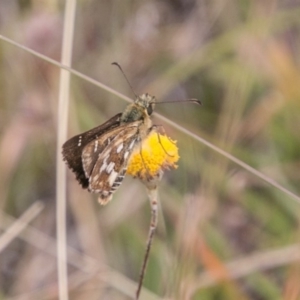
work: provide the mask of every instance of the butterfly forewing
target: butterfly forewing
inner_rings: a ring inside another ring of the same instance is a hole
[[[89,182],[88,176],[87,178],[83,169],[82,160],[82,152],[86,145],[102,135],[103,133],[111,131],[111,130],[120,126],[120,120],[122,113],[119,113],[113,117],[103,124],[97,127],[83,133],[75,136],[67,141],[63,146],[63,152],[62,150],[63,157],[67,164],[72,170],[76,174],[76,178],[82,186],[84,188],[88,188]]]
[[[99,193],[99,202],[102,204],[106,204],[111,198],[114,191],[119,187],[123,180],[126,171],[128,160],[133,150],[139,143],[140,138],[139,133],[139,127],[142,121],[136,121],[113,130],[105,134],[96,140],[88,144],[84,149],[82,155],[82,161],[84,169],[89,178],[89,191]],[[99,149],[99,145],[103,144],[108,144],[104,149]],[[97,149],[96,158],[92,158],[95,154],[93,150]]]

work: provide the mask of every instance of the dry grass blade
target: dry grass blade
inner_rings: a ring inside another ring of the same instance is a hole
[[[59,101],[58,112],[57,141],[57,155],[56,153],[57,160],[56,164],[57,168],[56,184],[57,218],[58,261],[59,295],[60,300],[68,300],[68,278],[66,250],[66,180],[66,168],[61,158],[61,147],[67,137],[68,111],[70,80],[70,73],[63,69],[61,69],[60,76]],[[76,0],[70,0],[66,1],[64,24],[62,56],[62,63],[71,66],[74,29],[75,23],[74,24],[76,9]]]
[[[7,229],[5,233],[0,236],[0,254],[3,250],[3,249],[16,238],[20,235],[20,234],[36,216],[40,214],[44,207],[43,203],[39,202],[35,202],[8,228]]]

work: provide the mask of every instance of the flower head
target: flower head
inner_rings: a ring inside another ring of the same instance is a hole
[[[178,161],[179,157],[178,153],[178,149],[176,145],[176,141],[172,141],[170,138],[155,131],[152,131],[149,135],[143,142],[141,146],[136,148],[130,157],[127,170],[127,174],[128,174],[134,177],[137,177],[144,181],[153,179],[160,176],[164,170],[172,168],[174,169],[177,168],[176,162]]]

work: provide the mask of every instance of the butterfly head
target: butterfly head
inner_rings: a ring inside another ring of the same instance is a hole
[[[147,93],[145,93],[140,96],[136,97],[135,101],[134,102],[136,105],[146,110],[148,115],[150,116],[151,115],[153,111],[155,106],[156,99],[155,97],[150,95]]]
[[[127,107],[123,113],[121,119],[121,123],[127,123],[136,121],[141,120],[149,119],[149,117],[153,112],[156,100],[156,98],[146,93],[136,97],[135,101],[131,104],[127,106]]]

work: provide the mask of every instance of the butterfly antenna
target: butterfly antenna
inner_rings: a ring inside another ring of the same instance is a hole
[[[193,98],[189,99],[186,99],[177,101],[177,100],[166,101],[156,102],[155,104],[173,103],[178,103],[187,102],[194,103],[200,105],[202,105],[201,101],[197,99]]]
[[[129,81],[125,73],[122,68],[117,62],[113,62],[112,65],[116,65],[122,73],[128,84],[131,90],[137,99],[137,97],[138,97]]]

